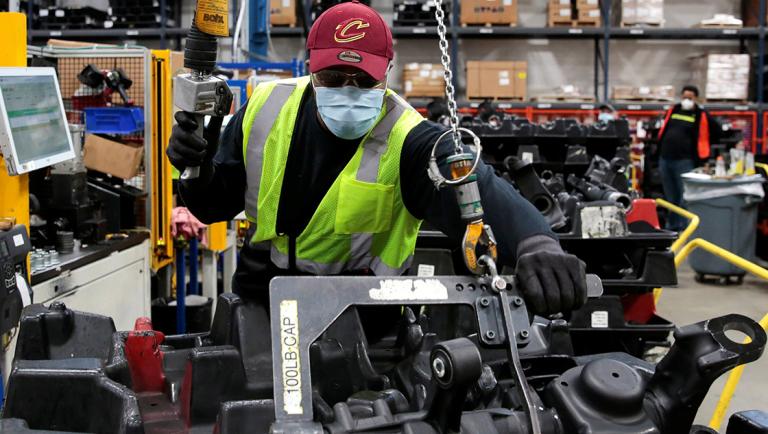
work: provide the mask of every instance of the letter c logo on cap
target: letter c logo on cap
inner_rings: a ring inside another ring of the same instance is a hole
[[[361,19],[356,18],[345,22],[343,22],[336,26],[334,36],[334,40],[339,43],[347,43],[356,41],[364,38],[367,32],[355,32],[355,30],[361,30],[370,27],[370,24]]]

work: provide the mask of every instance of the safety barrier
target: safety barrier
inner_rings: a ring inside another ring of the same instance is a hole
[[[678,239],[674,242],[670,248],[675,254],[685,244],[699,226],[700,222],[700,217],[691,212],[662,199],[656,199],[656,204],[689,220],[689,223],[685,230],[679,235]],[[657,304],[663,292],[663,288],[654,288],[654,303]],[[678,265],[677,259],[675,264]]]
[[[656,199],[658,205],[686,218],[690,221],[688,227],[680,234],[680,238],[671,246],[672,251],[676,253],[675,264],[678,268],[694,249],[700,248],[758,277],[768,281],[768,270],[731,252],[701,238],[695,239],[685,244],[701,222],[698,216],[682,208],[661,199]],[[744,365],[740,365],[731,371],[722,392],[712,417],[709,423],[709,427],[719,431],[731,401],[744,370]],[[768,313],[758,322],[762,328],[768,331]],[[654,291],[654,299],[657,304],[662,293],[662,289],[657,287]],[[768,166],[761,164],[762,168],[768,173]]]

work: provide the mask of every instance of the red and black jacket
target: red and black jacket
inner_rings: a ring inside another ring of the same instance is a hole
[[[699,159],[704,160],[708,159],[710,156],[710,138],[709,119],[707,113],[697,105],[695,113],[698,126],[697,141],[697,155]],[[664,136],[666,126],[667,126],[671,117],[675,113],[683,112],[681,106],[679,103],[669,109],[665,116],[664,122],[659,132],[659,142],[661,142]]]

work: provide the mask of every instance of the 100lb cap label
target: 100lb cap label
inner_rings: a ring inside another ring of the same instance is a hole
[[[299,415],[303,414],[302,402],[301,380],[301,367],[299,347],[299,336],[298,309],[296,300],[285,300],[280,302],[280,329],[281,351],[281,369],[283,388],[283,408],[285,412],[290,415]]]

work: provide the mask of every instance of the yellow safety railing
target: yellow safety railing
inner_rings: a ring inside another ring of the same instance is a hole
[[[699,226],[700,222],[700,217],[691,212],[662,199],[656,199],[656,204],[689,220],[689,223],[685,230],[679,235],[678,239],[674,242],[670,248],[675,254],[685,244]],[[663,288],[654,288],[654,303],[657,304],[663,292]]]
[[[693,250],[700,248],[762,279],[768,280],[768,270],[758,265],[712,243],[700,238],[695,239],[686,244],[680,249],[680,245],[686,242],[698,226],[700,221],[698,216],[682,208],[661,199],[656,199],[657,204],[669,210],[690,220],[689,225],[679,238],[670,248],[676,253],[675,264],[677,268],[688,257]],[[736,389],[743,373],[744,365],[739,365],[731,371],[724,387],[709,425],[713,430],[719,430]],[[768,331],[768,313],[760,321],[760,325],[763,329]],[[654,292],[654,299],[657,304],[663,290],[657,288]],[[768,165],[756,162],[760,165],[768,174]]]
[[[719,430],[725,417],[731,401],[744,370],[745,365],[739,365],[731,371],[722,392],[712,417],[709,423],[709,427],[715,430]],[[768,313],[760,320],[759,324],[763,329],[768,331]],[[748,343],[749,338],[745,339],[745,343]]]

